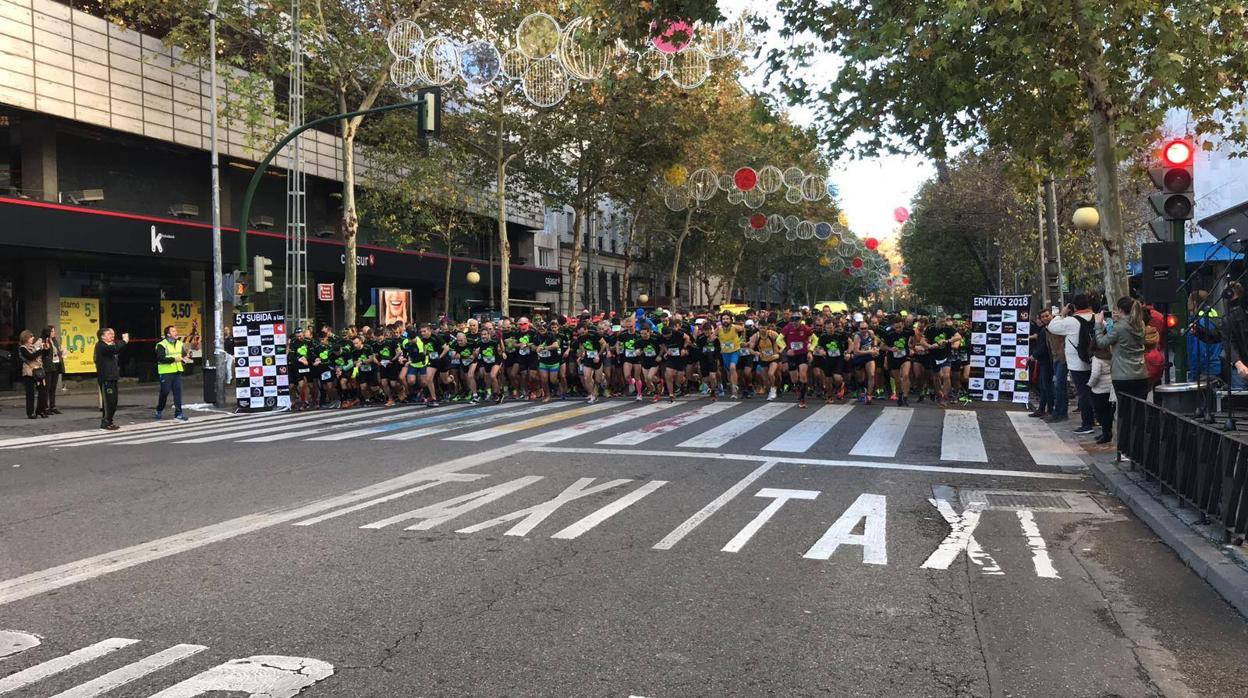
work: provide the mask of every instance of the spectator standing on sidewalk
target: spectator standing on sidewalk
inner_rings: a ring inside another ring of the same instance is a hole
[[[1138,300],[1124,297],[1117,302],[1111,320],[1107,321],[1103,312],[1097,316],[1095,330],[1098,349],[1108,349],[1112,350],[1110,371],[1113,388],[1116,395],[1126,395],[1145,400],[1149,389],[1148,373],[1145,361],[1145,331],[1148,326],[1146,309]],[[1097,443],[1109,443],[1105,433],[1112,435],[1112,428],[1102,423],[1102,436]]]
[[[62,414],[56,407],[56,393],[60,376],[63,372],[63,352],[59,343],[59,336],[55,325],[46,325],[42,334],[43,353],[42,362],[46,378],[47,410],[48,414]]]
[[[170,393],[173,394],[176,420],[184,421],[188,419],[183,411],[181,378],[185,365],[190,363],[189,350],[180,339],[176,327],[171,325],[164,328],[164,337],[156,345],[157,370],[160,383],[160,391],[155,413],[155,420],[161,420]]]
[[[1065,359],[1065,337],[1051,332],[1050,327],[1054,318],[1051,310],[1049,323],[1045,325],[1045,335],[1052,364],[1052,375],[1051,386],[1053,398],[1052,415],[1043,419],[1048,422],[1058,422],[1065,421],[1068,417],[1069,403],[1068,390],[1069,392],[1068,369]]]
[[[25,330],[19,334],[19,359],[21,363],[21,375],[25,388],[25,400],[26,412],[29,419],[48,418],[47,406],[46,375],[43,366],[43,345],[41,340],[37,339],[31,331]]]
[[[1093,351],[1087,386],[1096,420],[1101,428],[1101,435],[1095,440],[1099,445],[1111,442],[1113,435],[1113,422],[1116,397],[1113,389],[1111,368],[1112,354],[1110,349],[1097,347]],[[1086,433],[1077,430],[1076,433]]]
[[[1053,360],[1046,327],[1052,319],[1052,311],[1046,307],[1040,311],[1038,321],[1034,324],[1036,331],[1030,338],[1035,374],[1032,378],[1032,383],[1037,386],[1039,402],[1037,409],[1028,416],[1035,418],[1045,418],[1055,413],[1055,398],[1053,374]]]
[[[119,342],[113,328],[103,328],[97,332],[97,341],[94,351],[94,360],[101,401],[101,429],[116,430],[120,428],[113,422],[118,402],[118,383],[120,376],[118,357],[129,341],[129,333],[123,333]]]
[[[1087,294],[1076,295],[1058,318],[1054,318],[1048,325],[1048,332],[1063,337],[1063,353],[1067,369],[1076,386],[1078,407],[1080,411],[1081,425],[1074,433],[1089,434],[1095,431],[1093,416],[1094,409],[1088,383],[1091,377],[1091,366],[1093,338],[1093,314]],[[1055,414],[1053,421],[1059,421]]]

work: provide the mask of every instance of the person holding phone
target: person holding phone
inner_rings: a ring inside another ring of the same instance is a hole
[[[118,357],[129,341],[129,334],[123,332],[118,342],[114,328],[101,328],[97,334],[97,340],[93,354],[100,394],[101,410],[101,421],[100,428],[111,431],[120,429],[113,421],[118,402],[118,383],[120,375]]]

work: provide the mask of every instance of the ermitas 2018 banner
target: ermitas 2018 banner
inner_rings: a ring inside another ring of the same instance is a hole
[[[1030,318],[1030,296],[976,296],[974,300],[971,321],[971,374],[969,389],[975,398],[984,401],[997,401],[1027,404],[1029,400]]]
[[[234,367],[234,381],[238,411],[248,412],[290,408],[289,385],[289,374],[287,362],[287,337],[284,313],[275,311],[235,313],[232,332],[232,340]]]

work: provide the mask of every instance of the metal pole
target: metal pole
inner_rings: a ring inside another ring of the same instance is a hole
[[[224,271],[223,267],[219,167],[217,73],[216,62],[216,23],[219,0],[213,0],[209,12],[210,136],[212,232],[213,298],[213,322],[214,328],[213,359],[216,369],[215,377],[216,387],[216,405],[221,406],[227,402],[226,390],[229,383],[229,374],[232,363],[225,354],[223,321],[224,287]]]
[[[1180,269],[1179,278],[1186,278],[1185,221],[1181,220],[1171,221],[1172,231],[1172,238],[1178,249],[1177,269]],[[1176,375],[1184,378],[1187,374],[1187,342],[1182,340],[1184,335],[1180,334],[1180,340],[1175,342],[1174,353],[1174,366]],[[1174,299],[1172,312],[1176,316],[1178,328],[1188,328],[1188,313],[1186,300],[1181,293]]]

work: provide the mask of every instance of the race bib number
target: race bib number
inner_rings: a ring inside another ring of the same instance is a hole
[[[790,348],[794,351],[800,351],[804,349],[805,343],[800,341],[796,341],[789,344]]]
[[[649,357],[655,357],[657,352],[653,347],[646,347],[644,350],[645,355]]]
[[[906,351],[899,349],[893,349],[893,357],[897,359],[904,358],[906,355]]]
[[[552,353],[548,350],[542,350],[538,352],[539,358],[545,359],[551,357]]]
[[[380,365],[383,367],[388,367],[391,362],[390,360],[386,359],[382,360],[381,359]]]
[[[680,349],[676,348],[669,348],[667,352],[669,356],[676,357],[680,356]]]
[[[725,353],[730,353],[734,352],[738,350],[738,345],[734,342],[722,342],[722,351]]]
[[[526,346],[521,348],[520,348],[518,353],[521,355],[527,355],[530,353],[530,349]]]
[[[594,350],[585,352],[588,359],[598,359],[598,351]]]
[[[637,356],[637,353],[635,349],[625,349],[624,356],[627,358],[633,358]]]
[[[327,382],[332,380],[332,371],[323,371],[320,378],[322,382]]]

